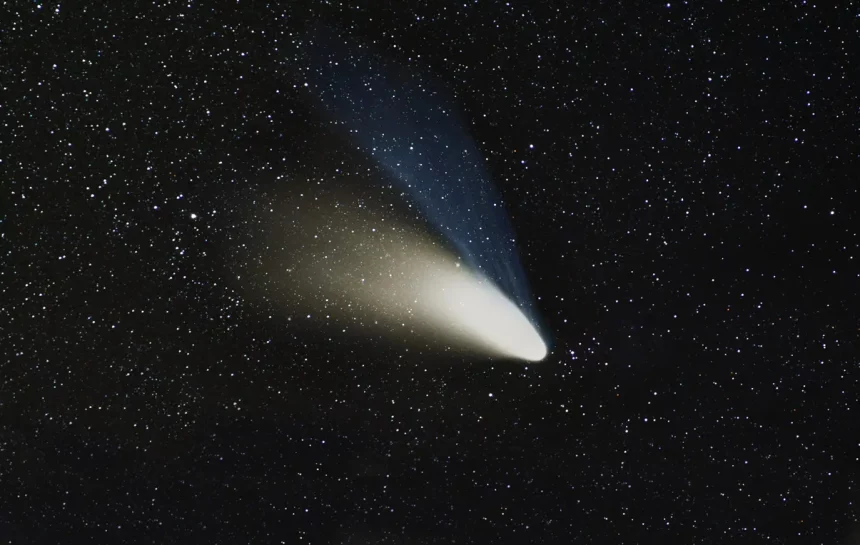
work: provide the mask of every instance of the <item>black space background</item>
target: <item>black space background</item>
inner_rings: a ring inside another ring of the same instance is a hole
[[[486,544],[785,543],[848,544],[857,538],[860,425],[858,342],[858,6],[856,2],[481,2],[375,2],[347,8],[337,2],[164,2],[152,5],[13,2],[0,6],[0,265],[0,540],[11,543],[475,543]],[[408,351],[374,337],[361,342],[287,321],[283,310],[252,304],[231,281],[254,259],[254,202],[289,188],[290,175],[328,176],[352,159],[323,128],[302,90],[301,32],[319,22],[334,26],[404,65],[433,73],[452,90],[509,208],[541,312],[554,336],[554,352],[540,365],[439,359],[432,349]]]

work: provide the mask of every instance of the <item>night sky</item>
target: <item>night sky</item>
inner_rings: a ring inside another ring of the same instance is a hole
[[[0,8],[0,539],[9,543],[560,544],[854,544],[860,537],[860,216],[857,211],[860,15],[856,2],[470,2],[291,2],[190,2],[74,4],[9,1]],[[417,224],[423,220],[386,181],[387,172],[350,143],[313,100],[314,65],[306,36],[322,25],[375,52],[407,75],[424,73],[447,91],[503,202],[552,352],[537,365],[464,355],[401,328],[363,333],[361,320],[342,328],[337,300],[310,318],[286,305],[288,284],[267,281],[259,266],[274,253],[272,230],[309,231],[284,202],[314,210],[338,183],[359,195],[342,206],[404,215]]]

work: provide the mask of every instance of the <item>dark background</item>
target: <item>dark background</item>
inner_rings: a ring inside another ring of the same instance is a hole
[[[352,7],[336,2],[162,2],[146,6],[12,2],[0,7],[0,231],[0,536],[4,543],[473,543],[488,544],[783,543],[848,544],[858,537],[858,340],[858,5],[853,2],[470,2],[373,2]],[[255,218],[246,212],[300,172],[327,176],[344,155],[303,94],[301,33],[320,21],[374,47],[397,63],[428,71],[450,87],[508,205],[541,313],[554,337],[554,352],[539,365],[441,359],[430,350],[410,351],[374,338],[362,342],[299,326],[278,309],[248,301],[233,281],[254,257]]]

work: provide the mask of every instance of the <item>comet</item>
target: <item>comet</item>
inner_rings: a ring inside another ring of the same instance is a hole
[[[412,69],[404,70],[368,49],[322,29],[301,41],[307,67],[299,72],[310,101],[321,112],[348,157],[338,159],[338,151],[322,148],[317,156],[326,164],[304,165],[306,188],[298,188],[302,176],[292,176],[272,202],[265,202],[252,216],[266,219],[255,267],[246,281],[259,300],[274,301],[290,315],[335,326],[343,333],[360,331],[412,346],[533,362],[544,360],[548,352],[505,204],[486,171],[482,157],[442,86]]]

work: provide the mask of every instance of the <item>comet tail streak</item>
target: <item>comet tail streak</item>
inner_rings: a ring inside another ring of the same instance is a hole
[[[265,227],[267,252],[262,253],[261,267],[252,273],[247,284],[258,297],[273,300],[288,314],[316,322],[322,320],[349,332],[378,333],[406,345],[438,346],[465,353],[530,361],[541,361],[548,351],[545,342],[519,306],[513,302],[489,279],[472,269],[451,251],[413,225],[382,218],[367,202],[359,212],[342,204],[350,198],[341,196],[335,199],[317,198],[313,208],[283,205],[280,213],[270,213],[271,223]]]

